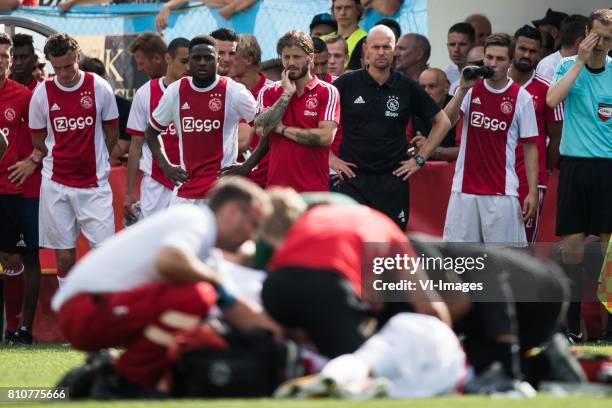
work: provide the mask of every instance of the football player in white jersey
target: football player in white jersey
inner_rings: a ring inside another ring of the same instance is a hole
[[[173,39],[168,46],[165,56],[167,67],[165,76],[151,80],[138,89],[134,98],[128,121],[127,132],[132,135],[128,159],[127,188],[123,209],[125,218],[129,222],[135,222],[138,218],[134,211],[136,178],[139,165],[144,174],[140,189],[141,195],[140,199],[141,217],[145,218],[162,209],[168,207],[172,195],[173,185],[163,175],[144,140],[144,134],[152,113],[157,106],[167,86],[188,74],[188,54],[189,40],[181,37]],[[164,146],[178,152],[178,141],[174,125],[170,127],[162,136]],[[178,164],[177,160],[172,164]]]
[[[76,241],[81,230],[94,248],[115,233],[111,188],[107,180],[110,172],[109,155],[118,140],[118,113],[115,96],[108,82],[95,74],[79,70],[79,46],[76,40],[66,33],[57,33],[48,38],[44,50],[46,57],[52,65],[56,75],[38,86],[34,92],[29,110],[30,126],[34,147],[44,155],[43,163],[40,208],[40,246],[55,249],[58,279],[60,283],[76,260]]]

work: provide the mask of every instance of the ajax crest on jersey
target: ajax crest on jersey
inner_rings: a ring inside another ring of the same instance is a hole
[[[511,114],[513,110],[513,104],[509,101],[505,101],[501,103],[500,107],[502,112],[507,115]]]
[[[14,121],[16,117],[16,113],[14,109],[10,107],[4,111],[4,115],[7,121],[12,122]]]
[[[89,94],[89,92],[84,92],[81,97],[80,102],[81,107],[84,109],[90,109],[93,107],[94,103],[93,99]]]
[[[389,96],[389,98],[387,102],[387,109],[392,112],[396,112],[399,108],[400,104],[399,103],[398,97],[394,96]]]
[[[215,97],[210,100],[208,105],[210,110],[215,112],[219,111],[222,107],[222,101],[218,98]]]
[[[306,103],[306,107],[309,109],[316,109],[318,105],[318,101],[316,98],[312,97],[313,98],[308,99]]]

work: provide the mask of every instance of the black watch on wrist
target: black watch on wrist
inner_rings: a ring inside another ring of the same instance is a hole
[[[421,167],[423,167],[425,164],[426,160],[423,156],[419,155],[415,155],[414,158],[415,162]]]

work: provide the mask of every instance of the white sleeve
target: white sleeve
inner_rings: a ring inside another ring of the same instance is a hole
[[[471,97],[472,93],[472,89],[470,88],[466,94],[460,106],[460,110],[463,116],[464,117],[469,116],[469,110]]]
[[[180,80],[174,82],[168,86],[155,110],[151,116],[151,125],[158,131],[162,132],[173,122],[174,116],[174,111],[177,107],[179,94],[179,86],[181,82]]]
[[[242,84],[232,81],[229,85],[228,90],[231,94],[232,110],[237,113],[239,118],[242,118],[249,122],[253,121],[257,108],[257,104],[251,92]]]
[[[172,219],[173,225],[165,235],[161,242],[161,246],[171,246],[179,249],[188,254],[199,256],[202,254],[207,254],[214,245],[216,238],[216,226],[213,213],[209,208],[199,208],[187,205],[179,205],[172,208],[176,215]]]
[[[149,93],[150,85],[148,82],[139,88],[134,97],[129,114],[126,131],[130,134],[139,136],[143,136],[149,121]]]
[[[538,136],[539,132],[538,130],[535,109],[532,96],[522,88],[518,95],[517,108],[519,131],[519,138],[526,138]]]
[[[271,83],[273,84],[267,85],[261,89],[259,93],[257,98],[257,102],[256,113],[259,114],[264,108],[268,108],[270,105],[266,94],[268,90],[275,87],[276,82]]]
[[[29,128],[32,130],[46,130],[47,128],[48,104],[46,92],[46,87],[45,83],[40,83],[35,89],[30,102],[29,111]]]
[[[340,98],[338,89],[334,86],[330,84],[331,85],[325,86],[328,92],[323,116],[319,116],[319,121],[333,121],[339,124],[340,122],[340,111],[339,102]]]
[[[115,95],[109,83],[99,76],[95,75],[94,78],[94,83],[96,95],[96,103],[101,103],[101,118],[103,122],[118,120],[119,115]]]

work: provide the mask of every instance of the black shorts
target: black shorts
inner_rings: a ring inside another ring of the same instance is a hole
[[[25,244],[23,240],[23,197],[20,193],[16,195],[0,195],[0,225],[2,225],[0,233],[0,251],[8,253],[23,253],[25,248]]]
[[[349,196],[361,204],[368,206],[383,213],[393,220],[402,230],[405,230],[408,222],[409,212],[409,187],[408,182],[390,173],[376,174],[365,174],[361,173],[352,178],[346,179],[337,185],[336,191]]]
[[[596,158],[581,158],[562,156],[560,162],[560,169],[557,202],[556,234],[561,236],[579,233],[590,234],[612,233],[612,159]]]
[[[24,198],[23,209],[23,227],[24,239],[28,253],[37,254],[39,249],[39,198]]]
[[[356,351],[366,339],[368,333],[364,332],[369,316],[369,306],[360,299],[348,280],[334,271],[294,267],[284,267],[270,273],[263,286],[262,297],[264,307],[271,317],[286,327],[303,329],[322,355],[331,358]]]

